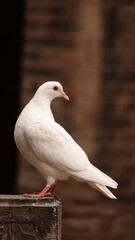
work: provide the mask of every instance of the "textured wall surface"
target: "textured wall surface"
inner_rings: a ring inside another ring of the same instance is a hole
[[[135,1],[103,1],[98,0],[72,1],[67,0],[63,1],[56,0],[49,1],[37,0],[28,0],[26,4],[26,9],[24,31],[24,40],[22,56],[21,108],[29,101],[37,87],[42,83],[48,80],[59,80],[63,85],[65,90],[71,99],[68,103],[61,99],[57,99],[52,105],[56,120],[65,127],[91,158],[92,163],[99,167],[119,182],[119,187],[117,191],[113,191],[119,199],[116,201],[111,201],[82,183],[78,183],[72,180],[62,183],[58,190],[61,196],[63,203],[63,240],[72,239],[86,240],[89,239],[120,239],[131,240],[135,239],[134,221],[135,199],[135,194],[134,183],[135,177],[134,173],[135,167],[135,149],[134,145],[135,135],[135,61]],[[18,192],[38,190],[44,186],[44,181],[36,170],[20,159],[20,163],[18,173]]]
[[[27,198],[23,196],[17,195],[0,195],[0,239],[5,240],[11,239],[26,240],[31,240],[35,239],[42,240],[61,240],[61,204],[52,197],[48,198],[33,199]]]

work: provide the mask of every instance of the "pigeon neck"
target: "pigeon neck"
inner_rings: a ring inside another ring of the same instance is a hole
[[[34,96],[33,100],[35,104],[39,105],[38,106],[44,113],[45,114],[50,118],[54,120],[54,119],[51,109],[51,103],[53,99],[46,98],[45,95],[43,99],[41,96],[36,96],[38,95]]]

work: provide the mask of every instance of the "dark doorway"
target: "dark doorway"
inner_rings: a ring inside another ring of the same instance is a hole
[[[0,144],[1,148],[0,163],[0,194],[4,193],[9,194],[14,193],[15,189],[15,185],[16,163],[16,149],[13,135],[15,122],[17,117],[18,107],[18,99],[20,72],[20,66],[21,44],[22,20],[24,5],[23,0],[15,0],[11,1],[6,1],[3,3],[1,3],[0,10],[0,107],[1,111],[0,124]]]

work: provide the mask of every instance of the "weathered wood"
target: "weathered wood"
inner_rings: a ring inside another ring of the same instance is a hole
[[[24,197],[20,195],[0,195],[0,240],[57,240],[61,240],[61,203],[57,201],[52,197],[36,199],[34,198],[32,199]]]

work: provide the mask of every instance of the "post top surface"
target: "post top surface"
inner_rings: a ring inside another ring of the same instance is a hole
[[[36,206],[40,207],[44,207],[57,206],[62,204],[58,201],[54,199],[56,198],[50,197],[35,198],[31,198],[25,197],[22,195],[0,195],[0,207],[3,206],[3,207],[10,206],[21,206],[19,205],[27,206],[31,206],[36,207]]]

